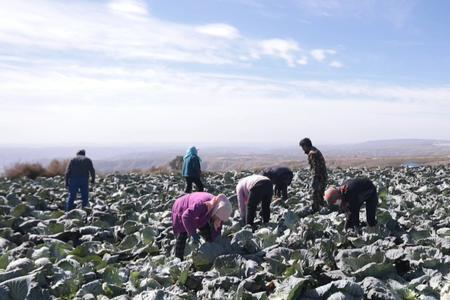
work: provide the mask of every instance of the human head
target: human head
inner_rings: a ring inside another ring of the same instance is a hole
[[[85,150],[83,149],[82,149],[78,151],[77,154],[78,155],[85,156],[86,154]]]
[[[340,201],[342,196],[339,188],[334,186],[331,186],[325,191],[324,198],[328,203],[330,205],[339,204],[339,199]]]
[[[310,139],[308,138],[303,138],[299,143],[300,147],[302,147],[302,148],[306,154],[308,154],[312,147],[312,143]]]
[[[231,217],[232,211],[232,207],[230,202],[226,196],[222,194],[220,194],[215,197],[216,199],[216,204],[212,212],[212,216],[218,219],[222,222],[226,222]]]
[[[186,152],[186,155],[196,155],[198,154],[198,150],[195,146],[191,146],[193,147],[188,148]]]

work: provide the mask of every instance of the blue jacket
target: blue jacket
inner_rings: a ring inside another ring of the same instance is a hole
[[[197,149],[194,147],[192,147],[187,150],[186,154],[183,159],[182,176],[187,177],[200,177],[201,173],[200,159],[197,154]]]

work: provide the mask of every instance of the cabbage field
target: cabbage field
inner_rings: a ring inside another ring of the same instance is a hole
[[[107,175],[99,178],[91,190],[91,206],[87,209],[77,209],[65,214],[64,207],[67,194],[62,177],[30,179],[0,179],[0,299],[240,299],[450,299],[450,282],[447,277],[450,271],[450,171],[448,167],[441,167],[358,169],[334,169],[330,171],[330,184],[337,184],[346,179],[358,176],[369,176],[378,187],[380,202],[377,216],[380,226],[378,233],[367,233],[364,226],[359,233],[343,231],[345,215],[336,208],[324,208],[314,215],[310,208],[309,184],[311,175],[308,170],[296,170],[293,182],[289,189],[289,198],[285,201],[274,200],[271,206],[271,222],[264,226],[259,222],[255,231],[240,225],[235,193],[235,186],[240,178],[252,174],[248,172],[209,173],[204,176],[207,190],[213,194],[224,193],[229,197],[235,209],[233,219],[223,227],[223,235],[213,243],[202,243],[200,247],[188,242],[183,262],[173,256],[174,237],[171,226],[171,207],[174,200],[184,192],[184,180],[180,176],[167,174],[145,174]],[[364,208],[361,212],[361,221],[365,220]]]

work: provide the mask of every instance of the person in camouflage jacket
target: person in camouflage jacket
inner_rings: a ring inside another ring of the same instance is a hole
[[[321,206],[324,202],[323,196],[326,188],[327,182],[327,171],[325,162],[324,158],[322,154],[317,148],[313,146],[311,140],[308,138],[304,138],[298,143],[308,157],[308,161],[312,174],[311,189],[312,187],[312,195],[311,193],[313,203],[312,208],[315,211],[319,211]]]

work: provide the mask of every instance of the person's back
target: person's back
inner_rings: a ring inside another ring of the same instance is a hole
[[[276,167],[272,167],[264,170],[263,175],[264,176],[268,177],[275,186],[275,195],[280,196],[284,199],[287,199],[288,195],[287,192],[287,188],[291,183],[293,178],[293,174],[292,170],[287,167],[277,166]]]
[[[200,177],[201,173],[200,160],[198,156],[196,154],[185,159],[184,161],[182,173],[184,177]]]
[[[201,176],[201,168],[200,159],[196,147],[190,147],[187,151],[183,159],[182,174],[186,181],[186,186],[185,193],[192,193],[192,183],[195,183],[198,191],[203,191],[204,188],[200,178]]]
[[[371,194],[376,193],[376,187],[370,179],[366,177],[359,177],[352,179],[347,180],[341,184],[343,192],[345,201],[349,203],[353,203],[359,206],[361,201],[366,199],[366,196]]]
[[[259,203],[262,203],[261,208],[261,216],[265,224],[270,220],[270,203],[273,194],[272,183],[268,177],[254,174],[240,179],[236,187],[237,198],[241,219],[244,224],[249,224],[253,226],[256,210]]]
[[[267,177],[262,175],[254,174],[240,179],[237,185],[237,189],[238,195],[243,194],[244,194],[248,195],[249,191],[253,188],[255,184],[261,181],[267,180],[271,180]]]
[[[333,186],[328,189],[325,193],[325,197],[330,204],[338,204],[345,213],[346,215],[345,229],[354,228],[358,229],[360,225],[359,214],[361,206],[365,203],[366,209],[366,219],[371,231],[376,229],[373,227],[377,225],[376,216],[376,212],[378,204],[378,196],[376,187],[370,179],[366,177],[360,177],[352,179],[344,181],[342,185],[337,187]]]
[[[77,152],[77,156],[70,161],[67,167],[65,178],[66,187],[69,189],[69,196],[66,205],[66,211],[69,211],[74,208],[74,203],[76,196],[79,190],[81,192],[82,202],[82,206],[84,207],[88,206],[89,188],[89,176],[91,176],[91,183],[94,184],[95,180],[95,170],[93,164],[91,160],[85,156],[85,150],[81,150]]]
[[[312,173],[313,171],[313,176],[317,176],[326,181],[328,176],[327,177],[327,172],[325,160],[321,152],[316,147],[312,146],[311,150],[308,154],[308,160]]]
[[[95,174],[95,172],[92,161],[88,157],[80,155],[78,155],[72,159],[69,164],[68,167],[66,174],[67,177],[88,177],[92,174]]]
[[[186,224],[183,222],[182,215],[189,209],[193,211],[200,211],[203,216],[202,218],[197,218],[193,221],[202,223],[199,227],[203,226],[206,221],[205,220],[209,218],[206,207],[207,206],[201,205],[215,197],[212,194],[204,192],[197,192],[195,193],[187,194],[177,199],[174,203],[172,207],[172,221],[174,233],[178,234],[185,231]]]
[[[268,177],[274,184],[281,183],[285,183],[290,184],[290,179],[291,181],[293,177],[293,173],[291,169],[287,167],[275,166],[277,167],[271,167],[264,170],[262,175]]]

